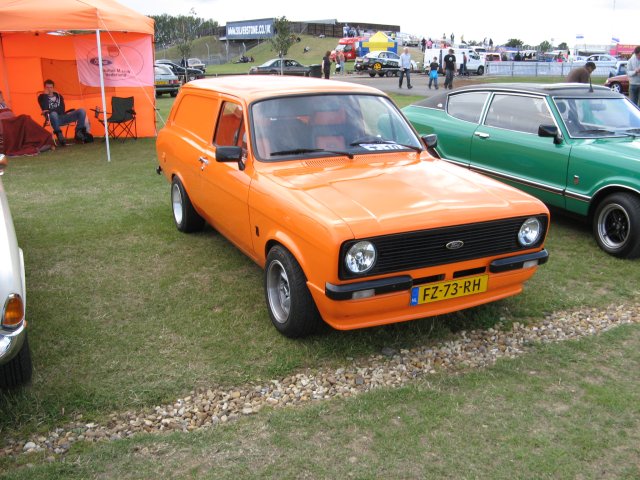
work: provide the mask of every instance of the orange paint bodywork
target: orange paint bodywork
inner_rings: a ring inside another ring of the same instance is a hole
[[[427,317],[454,311],[501,299],[521,292],[523,283],[535,273],[536,266],[489,274],[489,266],[493,260],[516,255],[499,255],[349,280],[341,279],[338,270],[341,244],[350,240],[535,215],[548,217],[548,210],[540,201],[511,187],[430,156],[427,152],[403,151],[373,152],[349,158],[338,156],[262,161],[256,153],[257,143],[252,134],[250,113],[253,102],[268,98],[321,93],[344,93],[386,96],[376,89],[353,84],[307,78],[242,76],[193,81],[183,86],[164,129],[158,134],[157,147],[159,165],[168,180],[179,177],[197,212],[209,223],[263,268],[269,248],[280,243],[293,255],[303,269],[309,290],[324,321],[338,329],[353,329]],[[438,276],[444,280],[452,280],[455,272],[486,268],[489,279],[487,292],[410,307],[410,289],[358,299],[333,300],[326,294],[327,284],[342,286],[352,283],[404,275],[417,279]],[[225,101],[241,105],[245,138],[244,170],[237,162],[216,162],[216,146],[213,141],[218,117]],[[534,248],[516,252],[522,254],[544,251],[541,243]]]

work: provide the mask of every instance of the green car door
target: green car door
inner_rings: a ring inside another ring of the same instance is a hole
[[[489,92],[467,92],[459,94],[455,93],[449,96],[445,112],[443,103],[437,108],[428,108],[411,105],[402,110],[421,135],[436,133],[438,137],[438,145],[437,150],[441,157],[449,161],[468,167],[470,162],[471,148],[472,139],[482,115],[486,101],[489,96]]]
[[[493,176],[533,195],[550,205],[565,208],[565,193],[568,166],[571,148],[564,140],[554,141],[553,137],[543,137],[538,134],[540,125],[557,127],[545,98],[539,96],[507,93],[495,93],[491,98],[481,123],[472,134],[470,160],[470,168]]]

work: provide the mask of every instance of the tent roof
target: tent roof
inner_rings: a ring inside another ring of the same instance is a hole
[[[121,31],[154,34],[154,23],[152,19],[112,0],[0,0],[0,32],[50,31],[63,30],[98,30]]]

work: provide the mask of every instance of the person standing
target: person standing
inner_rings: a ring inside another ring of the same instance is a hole
[[[463,52],[463,60],[461,69],[460,74],[461,76],[466,75],[464,76],[468,75],[467,68],[467,57],[466,52]]]
[[[627,67],[627,73],[629,80],[629,99],[636,105],[640,106],[640,46],[636,46],[633,53],[628,62]]]
[[[341,75],[345,75],[345,56],[342,50],[339,50],[336,57],[337,57],[338,63],[340,67],[340,71]]]
[[[323,58],[322,64],[322,68],[324,75],[325,80],[330,78],[331,65],[331,61],[330,57],[331,53],[330,51],[326,51],[325,55]]]
[[[409,48],[405,47],[402,54],[400,56],[400,69],[399,84],[399,88],[402,88],[402,86],[404,75],[406,75],[407,81],[407,88],[412,89],[410,78],[411,62],[411,57],[409,53]]]
[[[572,69],[566,79],[567,83],[583,83],[585,84],[590,82],[591,73],[597,68],[594,62],[589,61],[582,67]]]
[[[432,87],[432,82],[435,86],[435,89],[438,90],[438,75],[439,65],[437,57],[434,56],[432,61],[429,65],[429,81],[428,88],[431,89]]]
[[[445,77],[444,88],[453,89],[453,78],[456,71],[456,58],[454,54],[454,50],[450,48],[448,54],[444,57],[445,71]]]

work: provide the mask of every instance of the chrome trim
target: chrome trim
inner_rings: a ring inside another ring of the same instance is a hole
[[[22,347],[26,333],[26,322],[23,321],[22,325],[18,329],[8,332],[0,328],[0,365],[1,365],[12,359],[19,351]]]
[[[488,169],[481,167],[470,165],[469,168],[470,170],[489,175],[499,178],[509,180],[525,185],[543,190],[554,194],[565,195],[566,189],[554,187],[524,179],[507,174]]]

